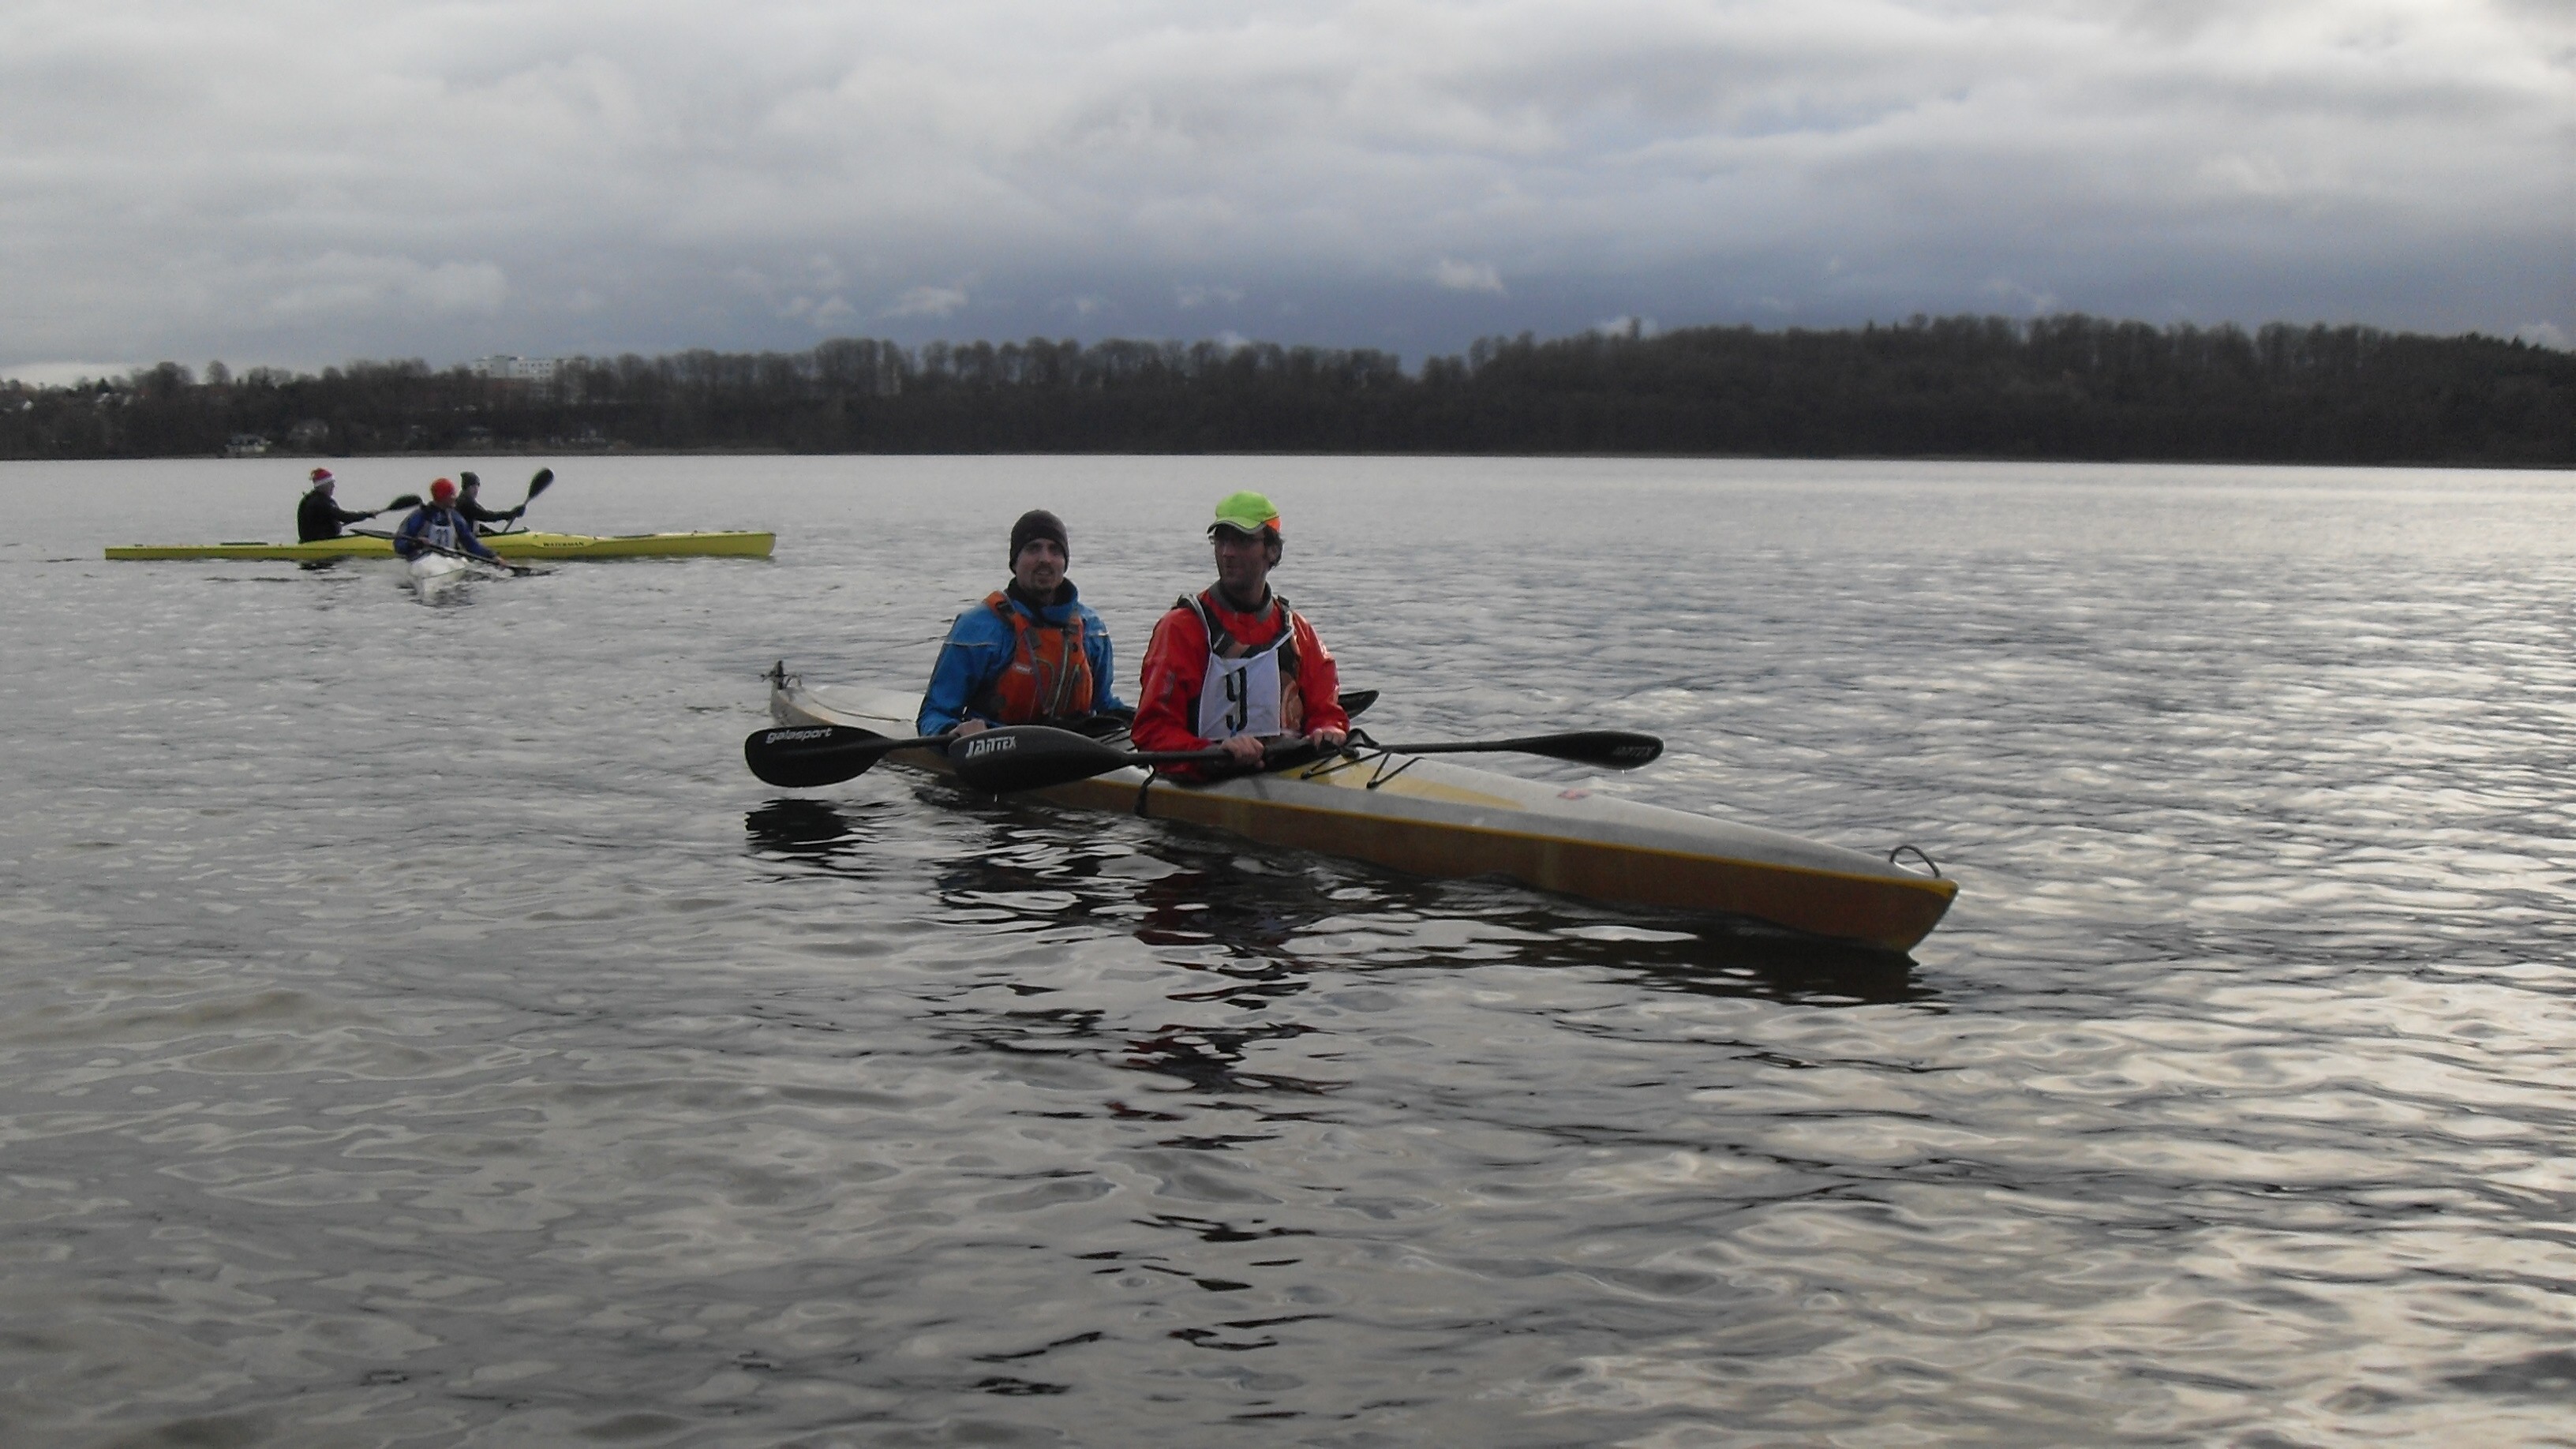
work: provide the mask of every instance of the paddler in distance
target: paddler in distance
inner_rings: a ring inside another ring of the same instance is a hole
[[[454,507],[458,492],[455,482],[443,477],[432,482],[429,499],[405,518],[393,537],[393,550],[399,558],[410,559],[423,551],[468,554],[500,564],[499,556],[477,539],[472,526]]]
[[[480,479],[473,471],[465,471],[458,474],[459,488],[456,509],[459,515],[476,525],[476,533],[483,534],[502,532],[501,528],[482,527],[490,523],[506,524],[523,516],[526,508],[524,503],[507,510],[490,510],[479,502]]]
[[[1124,716],[1130,711],[1114,696],[1114,654],[1108,629],[1065,576],[1070,549],[1062,520],[1049,511],[1032,509],[1016,521],[1009,536],[1011,583],[956,617],[942,646],[916,721],[917,734],[969,736],[996,724],[1044,724],[1074,727],[1103,716]]]
[[[334,499],[335,480],[329,469],[317,467],[310,471],[308,492],[301,498],[297,510],[298,541],[309,542],[339,538],[346,525],[376,517],[378,511],[351,511],[340,508]]]
[[[1283,553],[1280,513],[1264,495],[1249,491],[1232,494],[1218,504],[1209,531],[1218,578],[1211,589],[1180,598],[1155,626],[1142,667],[1139,705],[1130,738],[1141,751],[1189,751],[1220,744],[1237,767],[1257,767],[1267,748],[1305,742],[1328,752],[1342,747],[1350,722],[1338,698],[1338,667],[1309,623],[1268,587],[1268,575]]]

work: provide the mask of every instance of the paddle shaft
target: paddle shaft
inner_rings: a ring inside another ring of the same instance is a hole
[[[1047,788],[1099,775],[1121,767],[1221,763],[1233,757],[1222,747],[1190,751],[1121,751],[1071,732],[1040,726],[1014,726],[989,730],[951,744],[948,757],[960,778],[970,785],[1000,793]],[[1406,754],[1525,753],[1615,768],[1633,768],[1659,756],[1663,746],[1655,737],[1621,731],[1583,731],[1494,741],[1430,743],[1389,748],[1360,738],[1354,748]],[[1277,751],[1265,751],[1265,765],[1277,758]]]
[[[893,738],[847,725],[786,726],[755,732],[745,739],[745,759],[753,773],[768,783],[796,789],[829,784],[853,778],[896,750],[941,747],[959,778],[971,786],[1002,793],[1048,788],[1128,767],[1225,764],[1236,758],[1223,746],[1181,751],[1124,751],[1079,733],[1046,726],[1001,726],[966,734]],[[1441,742],[1395,747],[1409,754],[1520,752],[1628,769],[1653,759],[1663,747],[1654,737],[1618,731],[1586,731],[1485,742]],[[1262,764],[1291,763],[1304,756],[1305,742],[1283,742],[1284,750],[1264,749]],[[1356,748],[1385,749],[1362,737]]]
[[[1381,745],[1363,741],[1371,747],[1393,754],[1422,755],[1470,753],[1523,753],[1621,769],[1636,768],[1659,757],[1664,743],[1654,736],[1625,731],[1597,730],[1474,742],[1436,742]]]
[[[496,557],[489,557],[468,551],[441,546],[425,538],[415,537],[411,541],[415,548],[462,559],[468,562],[506,570],[514,574],[526,574],[533,571],[526,567],[510,563]]]
[[[1123,751],[1070,731],[1035,725],[998,727],[950,741],[947,758],[961,780],[971,786],[1000,794],[1066,784],[1127,766],[1216,763],[1229,757],[1222,748],[1193,751]]]

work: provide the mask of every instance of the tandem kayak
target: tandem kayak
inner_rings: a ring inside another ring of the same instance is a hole
[[[599,536],[529,531],[486,535],[479,540],[506,559],[601,559],[655,557],[769,557],[776,538],[771,532],[711,531]],[[130,545],[105,548],[105,559],[144,561],[231,559],[266,561],[316,561],[341,558],[392,558],[390,540],[370,535],[355,535],[303,543],[236,542],[196,545]]]
[[[1056,804],[1207,825],[1262,842],[1355,858],[1430,877],[1502,875],[1539,888],[1596,899],[1743,917],[1819,936],[1903,953],[1937,925],[1957,892],[1955,881],[1903,868],[1884,858],[1765,829],[1433,759],[1362,752],[1299,767],[1201,784],[1181,783],[1131,767],[1034,793]],[[913,735],[918,695],[857,687],[808,685],[781,670],[772,680],[771,712],[781,726],[841,725],[902,739]],[[940,774],[951,773],[941,751],[914,748],[885,756],[890,762]]]

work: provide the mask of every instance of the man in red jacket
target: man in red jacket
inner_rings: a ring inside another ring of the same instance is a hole
[[[1309,623],[1269,589],[1267,577],[1282,555],[1280,513],[1261,493],[1237,492],[1218,504],[1210,532],[1218,578],[1213,588],[1181,599],[1156,625],[1142,665],[1140,700],[1130,736],[1140,751],[1186,751],[1221,744],[1237,767],[1255,767],[1268,747],[1307,742],[1328,751],[1341,747],[1350,723],[1339,702],[1337,665]]]

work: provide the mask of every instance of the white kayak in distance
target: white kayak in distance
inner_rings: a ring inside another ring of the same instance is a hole
[[[405,561],[407,576],[415,590],[424,594],[444,590],[470,579],[504,577],[514,573],[531,572],[524,567],[455,552],[442,552],[424,549]]]
[[[456,555],[424,551],[414,556],[406,564],[409,579],[416,588],[434,588],[471,577],[475,571],[472,564],[466,559]]]
[[[1903,846],[1883,857],[1725,820],[1431,758],[1361,750],[1297,766],[1203,783],[1186,783],[1130,766],[1031,793],[1054,804],[1210,826],[1265,843],[1346,856],[1434,878],[1504,875],[1538,888],[1594,899],[1745,918],[1821,937],[1902,953],[1935,928],[1957,892],[1955,881],[1896,865]],[[919,695],[849,686],[809,686],[782,669],[772,676],[771,712],[781,728],[839,726],[897,739],[913,737]],[[952,775],[942,750],[915,746],[886,753],[888,763]]]

